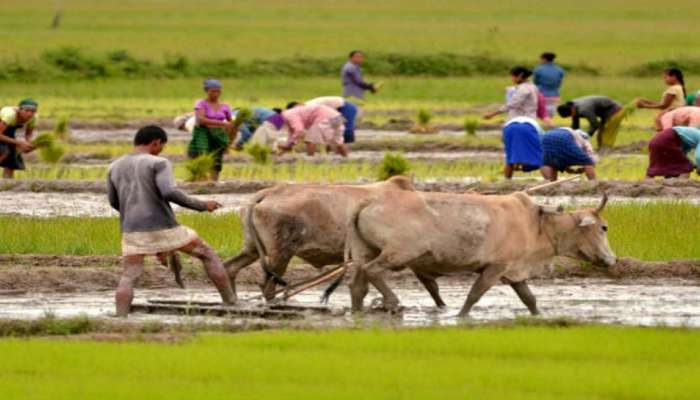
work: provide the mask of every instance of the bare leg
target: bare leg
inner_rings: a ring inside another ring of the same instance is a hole
[[[348,157],[348,149],[346,145],[342,144],[340,145],[335,146],[335,152],[343,157]]]
[[[122,256],[121,263],[123,269],[119,284],[115,294],[116,311],[117,317],[127,317],[130,310],[133,299],[134,293],[133,287],[135,282],[143,272],[144,268],[144,256],[142,255]]]
[[[539,315],[540,313],[537,307],[535,298],[525,280],[517,283],[511,283],[510,285],[515,291],[521,300],[528,308],[532,315]]]
[[[504,177],[507,179],[512,179],[513,174],[514,170],[513,166],[509,164],[506,164],[504,168]]]
[[[421,273],[414,271],[418,279],[424,286],[434,301],[437,307],[444,308],[446,305],[440,296],[439,291],[439,287],[434,277]]]
[[[314,156],[316,149],[317,146],[314,144],[309,142],[305,142],[306,148],[306,152],[307,156]]]
[[[210,179],[215,182],[219,180],[220,172],[221,171],[212,171],[210,175]]]
[[[585,175],[586,175],[587,179],[592,181],[596,180],[596,176],[595,167],[591,165],[588,165],[583,167]]]
[[[3,178],[6,179],[13,179],[14,174],[14,170],[9,168],[4,168],[3,171]]]
[[[487,291],[499,281],[505,270],[505,266],[490,266],[483,270],[483,271],[471,288],[463,307],[459,312],[458,317],[466,317],[469,313],[474,304],[476,304],[483,295]]]
[[[205,270],[208,276],[219,292],[225,304],[231,304],[235,303],[236,299],[235,295],[231,288],[228,276],[219,257],[213,249],[204,241],[199,237],[192,242],[178,250],[180,250],[202,261]]]
[[[685,174],[680,174],[679,177],[681,179],[689,179],[690,177],[690,173],[683,173]]]
[[[542,166],[540,171],[541,171],[542,176],[547,180],[552,181],[556,181],[558,178],[558,174],[556,170],[550,166]]]

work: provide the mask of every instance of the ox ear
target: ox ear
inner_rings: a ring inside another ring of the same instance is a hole
[[[593,225],[597,223],[596,219],[593,217],[589,215],[585,216],[584,216],[580,221],[578,225],[581,227],[585,227]]]
[[[539,209],[540,209],[540,213],[545,214],[559,214],[563,212],[565,208],[561,205],[557,206],[551,205],[538,205]]]

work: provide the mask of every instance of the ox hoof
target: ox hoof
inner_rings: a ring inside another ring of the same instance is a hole
[[[402,312],[405,308],[397,301],[393,301],[382,298],[376,298],[371,301],[370,309],[373,311],[377,311],[388,312],[394,314]]]

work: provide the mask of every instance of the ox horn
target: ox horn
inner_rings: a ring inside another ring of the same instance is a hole
[[[608,196],[606,192],[603,192],[603,196],[601,202],[596,209],[595,212],[598,213],[602,212],[606,205],[608,201]]]

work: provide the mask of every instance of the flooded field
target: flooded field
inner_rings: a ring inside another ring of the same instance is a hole
[[[694,281],[676,279],[641,282],[636,281],[624,282],[600,279],[565,279],[567,280],[536,281],[530,285],[545,318],[561,317],[588,322],[651,326],[679,326],[700,327],[700,286]],[[401,300],[405,308],[401,314],[390,316],[382,312],[370,311],[360,317],[347,311],[349,297],[344,287],[331,298],[328,313],[302,312],[302,323],[318,327],[329,326],[352,326],[359,324],[383,322],[405,326],[452,325],[460,322],[456,315],[462,305],[471,282],[462,282],[453,279],[441,282],[441,293],[448,306],[445,310],[437,309],[428,295],[421,287],[404,283],[391,285]],[[33,293],[0,297],[0,318],[25,319],[39,318],[49,313],[59,317],[72,317],[76,316],[105,317],[113,314],[113,291],[79,293]],[[509,286],[501,285],[491,289],[473,309],[470,321],[478,323],[527,316],[528,312]],[[160,289],[156,290],[137,290],[135,304],[146,304],[150,301],[218,302],[218,296],[212,289]],[[174,323],[191,322],[222,322],[221,317],[203,317],[134,313],[130,318],[137,321],[157,321]],[[259,293],[253,287],[244,287],[240,294],[242,301],[237,308],[254,309],[263,305],[256,298]],[[322,289],[313,289],[294,298],[290,305],[317,306]],[[368,301],[379,295],[373,291],[368,295]],[[228,319],[242,317],[222,317]]]

